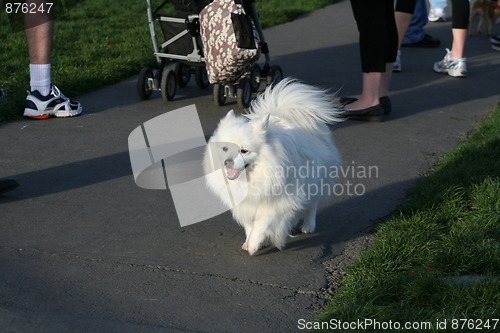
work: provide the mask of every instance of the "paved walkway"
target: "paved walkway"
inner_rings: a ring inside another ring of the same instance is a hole
[[[186,105],[196,104],[206,134],[210,135],[219,120],[234,104],[218,108],[213,106],[211,91],[200,91],[191,83],[179,93],[174,102],[165,103],[157,94],[150,101],[140,101],[135,92],[135,77],[80,97],[86,112],[80,118],[39,121],[23,120],[0,126],[0,178],[15,178],[22,186],[0,198],[0,332],[280,332],[297,331],[299,319],[311,320],[323,303],[322,297],[327,289],[326,268],[333,269],[364,247],[358,234],[393,210],[420,176],[427,172],[440,155],[457,145],[498,103],[500,96],[500,53],[492,51],[485,35],[472,36],[467,43],[469,78],[455,79],[431,72],[432,63],[443,57],[451,42],[450,23],[428,25],[428,33],[441,38],[444,47],[436,49],[403,49],[403,72],[394,75],[392,87],[393,114],[381,123],[347,122],[336,126],[333,133],[346,165],[355,168],[374,166],[378,172],[367,178],[355,174],[351,179],[365,195],[358,196],[343,195],[320,212],[317,233],[291,239],[283,252],[268,249],[251,258],[240,249],[244,234],[227,213],[207,221],[183,228],[179,226],[169,192],[141,189],[134,184],[128,155],[127,138],[132,130],[151,118]],[[356,29],[348,0],[265,31],[275,63],[281,65],[286,75],[348,95],[359,93],[361,79]]]

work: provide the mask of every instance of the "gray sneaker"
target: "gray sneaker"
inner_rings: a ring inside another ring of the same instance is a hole
[[[466,59],[465,57],[461,58],[451,58],[451,51],[447,48],[447,53],[444,58],[440,61],[435,63],[433,67],[434,71],[440,73],[445,73],[453,77],[467,77],[467,72]]]

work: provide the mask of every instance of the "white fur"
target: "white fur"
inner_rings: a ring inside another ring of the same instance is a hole
[[[232,110],[222,119],[208,144],[219,143],[218,154],[230,154],[225,159],[226,167],[222,161],[215,169],[221,168],[225,170],[231,190],[235,192],[248,190],[247,197],[232,209],[233,218],[245,229],[246,239],[242,248],[252,255],[262,247],[270,243],[280,249],[284,248],[288,236],[304,214],[304,220],[300,231],[306,233],[314,232],[317,205],[332,192],[315,193],[306,190],[315,186],[319,189],[322,184],[333,186],[334,180],[329,178],[327,174],[314,174],[310,170],[305,177],[301,177],[298,171],[302,165],[303,171],[306,167],[321,168],[336,167],[340,166],[340,158],[326,122],[341,121],[336,117],[341,111],[332,102],[333,98],[320,89],[287,78],[274,86],[268,88],[252,102],[250,111],[242,117],[236,116]],[[214,178],[207,178],[207,186],[225,201],[223,193],[227,193],[227,186]],[[215,170],[207,148],[204,163],[204,167],[207,174]]]

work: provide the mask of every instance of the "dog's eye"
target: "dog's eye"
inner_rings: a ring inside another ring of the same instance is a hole
[[[248,151],[247,149],[241,149],[240,152],[241,154],[245,154],[249,152]]]
[[[228,147],[225,146],[221,149],[225,152],[229,151],[228,150]]]

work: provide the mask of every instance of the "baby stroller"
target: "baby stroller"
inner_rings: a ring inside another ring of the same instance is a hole
[[[167,0],[160,4],[157,8],[153,9],[152,0],[146,0],[147,6],[147,14],[151,37],[157,64],[157,69],[143,68],[139,74],[137,84],[138,95],[143,99],[149,99],[153,91],[160,91],[164,100],[170,101],[174,99],[178,86],[183,87],[187,85],[192,74],[194,74],[197,86],[202,89],[207,88],[210,84],[207,77],[200,38],[199,29],[199,11],[211,1],[181,0]],[[157,33],[158,29],[163,32],[164,42],[160,42]]]
[[[146,0],[150,30],[158,66],[156,70],[145,68],[141,70],[138,80],[138,95],[144,99],[150,98],[152,91],[159,90],[165,100],[173,100],[178,86],[185,86],[193,73],[200,88],[207,88],[210,83],[214,84],[213,98],[215,106],[223,106],[228,97],[236,98],[238,106],[246,108],[250,105],[252,93],[258,91],[261,83],[272,84],[284,78],[282,70],[279,66],[271,66],[268,47],[265,41],[253,0],[217,0],[213,1],[179,0],[166,0],[156,10],[152,9],[151,0]],[[221,44],[214,43],[214,39],[220,39],[220,33],[213,34],[215,26],[225,25],[230,35]],[[155,22],[159,22],[166,41],[160,45],[156,35]],[[247,44],[240,48],[240,44],[252,43],[255,36],[255,45],[248,48],[249,52],[257,51],[251,58],[245,56]],[[159,14],[167,4],[174,7],[175,14]],[[256,63],[261,53],[265,55],[265,63],[262,68]],[[223,8],[222,15],[213,16],[214,7],[219,14]],[[234,40],[238,40],[237,46],[230,43]],[[245,24],[234,24],[242,20]],[[228,50],[227,44],[231,46],[232,50]],[[206,47],[209,54],[204,55]],[[224,51],[219,47],[224,44]]]
[[[280,66],[271,66],[268,46],[265,41],[253,0],[217,0],[204,7],[200,14],[200,30],[209,82],[215,85],[213,92],[215,105],[219,106],[224,104],[227,97],[236,97],[238,106],[246,108],[250,105],[252,93],[258,91],[261,81],[271,85],[282,79],[283,75]],[[265,54],[265,63],[262,69],[257,63],[261,53]]]

